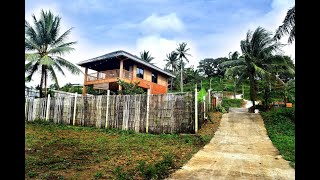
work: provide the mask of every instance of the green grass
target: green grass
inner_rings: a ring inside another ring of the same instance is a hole
[[[25,174],[27,179],[46,179],[50,178],[63,179],[137,179],[147,179],[150,177],[154,179],[163,179],[169,172],[180,167],[191,158],[192,155],[209,142],[212,136],[202,135],[193,135],[163,134],[157,135],[140,133],[136,133],[132,130],[126,131],[115,129],[99,129],[95,128],[60,125],[44,122],[25,123],[26,136],[25,159]]]
[[[223,98],[222,100],[222,104],[221,104],[228,112],[229,108],[230,107],[241,107],[241,106],[243,102],[243,100],[241,99],[233,99]]]
[[[291,162],[290,165],[295,168],[295,108],[280,108],[282,109],[277,109],[267,112],[261,112],[262,117],[263,117],[268,134],[268,135],[275,146],[276,146],[283,158]]]

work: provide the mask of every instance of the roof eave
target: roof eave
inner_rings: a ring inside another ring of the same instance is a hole
[[[114,56],[113,54],[114,58],[116,56],[122,55],[132,59],[133,60],[146,66],[156,70],[162,73],[171,77],[176,78],[176,76],[172,74],[171,73],[161,69],[158,67],[142,60],[131,54],[124,51],[119,51],[121,52],[116,52]],[[83,65],[88,63],[102,60],[107,59],[113,57],[103,57],[104,55],[102,56],[101,56],[94,58],[82,61],[76,64],[82,67],[84,67]]]

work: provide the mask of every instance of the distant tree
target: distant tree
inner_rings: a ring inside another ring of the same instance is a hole
[[[145,61],[150,62],[155,58],[151,56],[151,52],[149,55],[149,51],[145,51],[145,50],[142,52],[140,52],[140,58]]]
[[[198,69],[194,69],[194,67],[192,66],[188,68],[185,68],[184,71],[184,79],[183,83],[185,84],[192,83],[190,84],[195,84],[199,82],[200,80],[201,82],[201,77],[199,73],[199,70]]]
[[[186,47],[187,45],[187,43],[183,42],[184,43],[180,43],[177,48],[176,51],[178,55],[180,70],[180,89],[182,93],[183,91],[183,74],[184,60],[188,63],[189,61],[187,57],[187,56],[191,56],[191,54],[186,53],[191,49]]]
[[[177,60],[178,54],[174,51],[173,51],[165,56],[168,57],[163,61],[166,61],[167,62],[165,66],[167,69],[171,70],[171,71],[174,75],[175,73],[176,72],[178,67],[177,64],[178,58]],[[170,87],[172,92],[173,84],[173,78],[171,78],[171,85]]]
[[[295,39],[295,6],[288,10],[288,11],[282,25],[278,27],[274,36],[274,37],[276,40],[280,40],[281,39],[283,35],[289,35],[288,42],[290,45]]]
[[[202,73],[208,77],[211,77],[219,75],[219,76],[223,76],[224,74],[225,69],[220,66],[221,63],[228,60],[228,58],[222,57],[214,59],[212,58],[206,58],[202,60],[199,61],[199,63],[198,68],[200,73]]]
[[[39,21],[33,14],[33,19],[34,27],[30,25],[26,20],[25,23],[25,51],[26,49],[25,58],[26,63],[25,66],[25,72],[27,75],[26,80],[30,81],[33,76],[36,72],[40,72],[41,76],[39,91],[40,91],[40,96],[43,97],[42,89],[44,83],[45,91],[45,97],[47,94],[47,81],[50,77],[58,86],[58,79],[56,73],[57,71],[64,75],[62,68],[66,68],[68,70],[73,74],[78,74],[82,71],[75,65],[60,56],[61,56],[74,50],[71,46],[77,43],[75,42],[65,42],[69,34],[70,34],[72,27],[60,36],[59,37],[60,23],[61,18],[58,16],[54,16],[50,11],[46,12],[42,9],[41,14]]]
[[[234,60],[239,59],[239,57],[240,53],[236,51],[235,52],[231,53],[233,52],[229,52],[229,58],[230,60]]]

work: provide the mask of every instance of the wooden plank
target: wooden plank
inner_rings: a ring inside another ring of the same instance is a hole
[[[149,125],[149,112],[150,98],[150,89],[147,89],[147,99],[146,103],[147,101],[146,114],[146,133],[148,133]]]

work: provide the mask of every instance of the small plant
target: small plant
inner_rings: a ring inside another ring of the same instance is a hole
[[[96,172],[94,175],[94,177],[95,179],[99,179],[103,176],[101,172]]]
[[[29,171],[28,174],[29,177],[32,178],[37,176],[38,174],[38,173],[31,171]]]
[[[224,107],[220,104],[217,105],[217,110],[222,113],[227,113],[227,112]]]
[[[116,179],[123,180],[132,179],[129,173],[125,171],[119,166],[118,165],[114,171],[115,175],[116,175]]]

